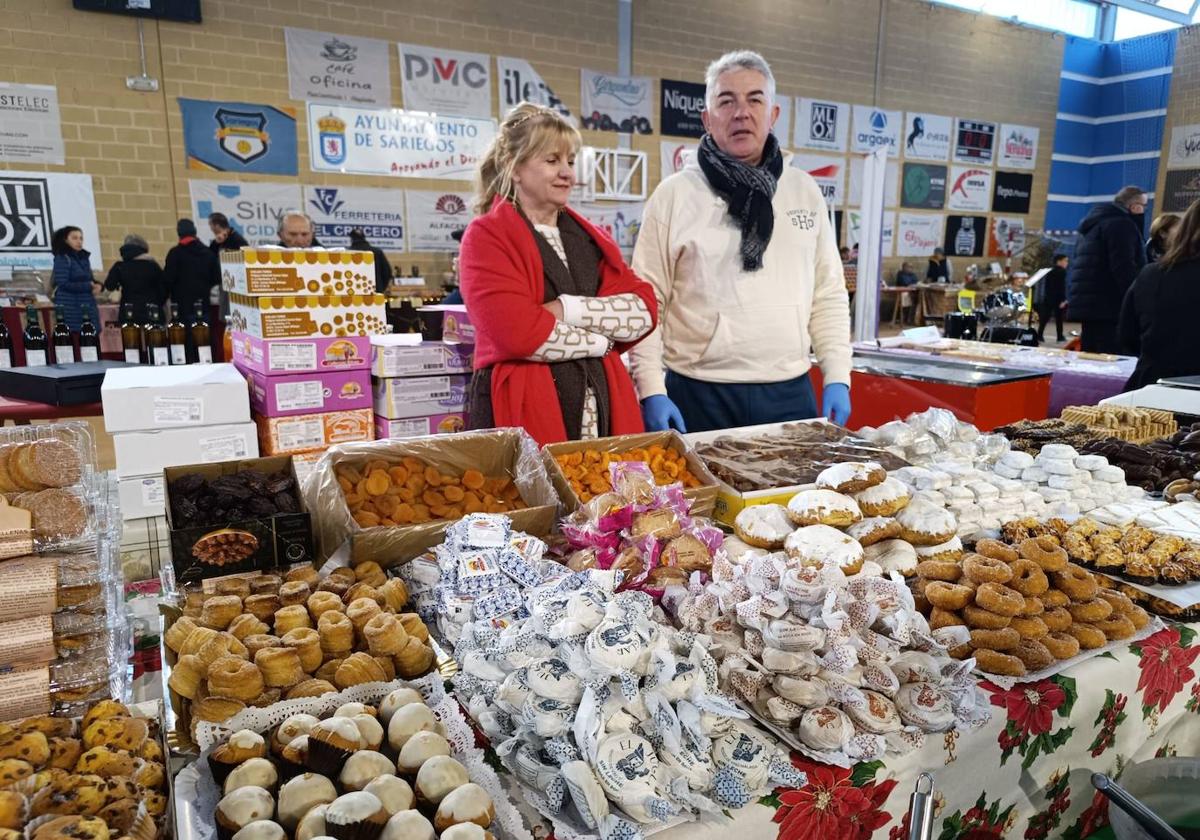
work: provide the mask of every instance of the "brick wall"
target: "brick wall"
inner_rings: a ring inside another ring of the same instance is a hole
[[[1164,131],[1162,153],[1158,179],[1156,187],[1159,200],[1156,204],[1161,206],[1164,193],[1172,129],[1176,126],[1200,123],[1200,26],[1192,26],[1180,30],[1177,37],[1175,64],[1171,85],[1171,97]]]
[[[93,175],[104,264],[112,263],[122,237],[133,230],[144,235],[159,258],[173,242],[175,218],[190,214],[188,180],[199,175],[184,168],[178,97],[237,99],[298,109],[300,180],[306,184],[432,189],[447,183],[310,173],[303,104],[288,100],[283,27],[288,25],[520,57],[529,60],[574,112],[579,108],[579,68],[617,70],[617,0],[561,0],[553,4],[528,0],[444,0],[418,7],[387,0],[203,0],[204,24],[145,23],[148,72],[162,83],[157,94],[126,91],[124,77],[139,73],[136,20],[127,17],[74,11],[69,0],[0,0],[0,81],[57,84],[68,163],[59,169]],[[634,72],[639,75],[700,80],[707,62],[729,48],[759,48],[773,64],[782,94],[836,97],[845,101],[1035,125],[1042,129],[1030,227],[1040,227],[1047,183],[1063,40],[1050,33],[915,0],[887,0],[880,88],[875,85],[880,0],[750,0],[735,4],[716,0],[634,0]],[[395,261],[436,276],[449,267],[448,255],[397,255]],[[634,138],[633,147],[648,152],[651,186],[659,179],[659,135]],[[393,103],[400,103],[399,67],[392,50]],[[584,142],[615,146],[613,135],[586,134]],[[246,174],[244,181],[283,179]]]

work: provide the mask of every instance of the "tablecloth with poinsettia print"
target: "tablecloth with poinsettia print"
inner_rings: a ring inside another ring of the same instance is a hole
[[[993,717],[983,728],[928,738],[922,750],[844,769],[813,763],[794,753],[793,762],[808,774],[808,786],[796,790],[782,789],[732,814],[731,825],[682,825],[654,834],[654,840],[895,840],[907,838],[907,805],[919,772],[929,771],[935,779],[934,840],[1040,840],[1045,837],[1081,840],[1108,824],[1107,803],[1090,787],[1090,774],[1099,770],[1118,777],[1126,764],[1159,756],[1200,754],[1200,636],[1200,625],[1172,624],[1143,641],[1084,662],[1055,677],[1005,690],[987,682],[981,683],[993,706]]]

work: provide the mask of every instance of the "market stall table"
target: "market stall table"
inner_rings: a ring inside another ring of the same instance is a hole
[[[919,325],[932,321],[940,325],[944,315],[950,312],[958,311],[958,294],[966,287],[961,284],[933,283],[922,282],[911,288],[917,292],[917,312],[914,321]]]
[[[26,425],[35,420],[55,420],[68,418],[102,416],[102,405],[98,402],[77,405],[59,406],[45,403],[9,398],[0,396],[0,425],[11,420],[16,425]]]

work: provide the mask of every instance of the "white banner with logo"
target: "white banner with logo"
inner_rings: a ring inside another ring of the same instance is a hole
[[[898,220],[896,247],[896,255],[902,257],[910,257],[931,256],[935,248],[941,248],[943,244],[944,215],[940,214],[923,214],[901,213]]]
[[[780,107],[780,115],[772,130],[776,137],[781,148],[789,148],[791,139],[792,111],[793,97],[776,94],[776,102]]]
[[[529,62],[519,59],[497,56],[497,81],[500,103],[499,115],[503,119],[519,102],[526,101],[552,108],[577,125],[577,122],[563,101],[549,86]]]
[[[433,179],[471,180],[495,133],[495,120],[411,112],[398,109],[370,109],[309,103],[308,116],[310,163],[313,171],[321,171]]]
[[[692,143],[680,143],[669,141],[660,141],[660,180],[664,180],[668,177],[683,170],[686,165],[695,158],[698,144]]]
[[[350,230],[360,229],[370,244],[388,251],[405,251],[404,195],[403,190],[353,187],[322,187],[304,186],[303,191],[303,209],[312,219],[316,239],[325,247],[348,247]]]
[[[98,271],[103,267],[91,175],[81,174],[11,171],[0,171],[0,266],[16,266],[47,270],[53,266],[51,239],[54,229],[68,225],[79,227],[84,235],[84,248],[90,252],[90,266]]]
[[[851,151],[864,154],[869,153],[880,147],[886,148],[888,157],[897,157],[900,144],[900,131],[903,120],[901,112],[885,110],[871,106],[853,105],[853,113]]]
[[[997,216],[992,218],[989,230],[989,237],[987,255],[991,257],[1009,256],[1021,252],[1025,245],[1025,220],[1021,217],[1001,217]]]
[[[468,192],[406,190],[405,197],[408,225],[408,249],[414,252],[429,251],[452,252],[457,251],[459,244],[451,236],[455,231],[466,228],[472,217],[470,206],[473,196]]]
[[[389,58],[389,45],[386,41],[287,27],[285,31],[289,81],[289,98],[296,100],[353,104],[385,108],[391,105]]]
[[[818,99],[800,98],[795,120],[794,143],[795,148],[805,148],[836,152],[846,152],[850,118],[850,106],[844,103]]]
[[[644,202],[594,202],[577,204],[574,209],[593,224],[606,232],[615,240],[622,252],[628,256],[632,252],[640,229],[644,208]]]
[[[815,180],[820,188],[827,205],[832,205],[836,208],[840,208],[846,203],[845,198],[846,167],[844,158],[807,153],[795,153],[791,160],[791,165],[804,170]]]
[[[403,107],[409,111],[422,111],[440,115],[487,117],[492,115],[490,55],[400,43],[398,47],[402,85]]]
[[[888,258],[893,255],[897,215],[895,211],[884,211],[883,216],[882,247],[881,257]],[[855,209],[847,211],[846,217],[846,245],[852,248],[861,242],[862,216],[862,210]]]
[[[952,144],[953,118],[921,112],[906,112],[904,124],[904,154],[906,159],[945,161],[949,159]]]
[[[243,183],[232,181],[189,180],[189,187],[193,219],[197,221],[198,237],[207,244],[211,239],[211,231],[204,221],[213,211],[227,215],[232,227],[244,236],[251,245],[276,244],[279,240],[278,231],[279,221],[285,212],[304,210],[299,184],[271,182]]]
[[[951,166],[947,186],[947,205],[950,209],[983,212],[989,211],[991,203],[993,180],[993,172],[989,169],[967,166]]]
[[[581,120],[584,129],[636,134],[649,134],[653,132],[652,113],[654,102],[652,94],[652,80],[648,77],[624,77],[583,69],[581,73]]]
[[[0,83],[0,160],[23,164],[64,164],[65,156],[56,86],[51,85],[31,85],[8,83]]]
[[[1003,123],[1000,127],[1000,139],[997,165],[1002,168],[1033,170],[1036,166],[1039,136],[1039,129],[1035,127]]]
[[[864,158],[855,156],[851,158],[849,171],[847,204],[851,206],[862,207],[862,199],[864,164]],[[888,160],[885,171],[884,207],[896,207],[899,203],[899,175],[900,169],[899,162]]]
[[[1172,129],[1169,149],[1168,166],[1174,168],[1188,168],[1200,165],[1200,123],[1189,125],[1177,126]]]

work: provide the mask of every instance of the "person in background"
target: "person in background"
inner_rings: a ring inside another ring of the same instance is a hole
[[[212,237],[209,247],[217,256],[222,251],[235,251],[248,246],[248,242],[239,232],[232,228],[226,215],[215,211],[208,216],[208,222]]]
[[[1178,214],[1167,213],[1157,217],[1151,225],[1150,236],[1146,244],[1146,257],[1147,263],[1157,262],[1165,253],[1169,249],[1171,236],[1181,220]]]
[[[824,379],[823,414],[841,424],[850,418],[850,319],[847,289],[837,241],[820,188],[807,172],[791,165],[771,130],[780,114],[774,77],[764,57],[752,51],[735,51],[711,63],[707,69],[703,135],[695,160],[659,184],[646,204],[633,259],[634,271],[653,285],[662,315],[660,327],[630,354],[647,428],[698,431],[817,417],[818,411],[810,376],[810,352],[815,352]]]
[[[217,256],[197,238],[197,228],[191,219],[184,218],[177,221],[177,234],[180,240],[167,254],[163,274],[164,291],[178,307],[181,321],[189,325],[194,321],[194,304],[199,301],[208,307],[214,287],[220,284],[220,264]]]
[[[1143,239],[1143,220],[1147,199],[1143,189],[1127,185],[1111,201],[1094,207],[1081,223],[1068,277],[1068,318],[1081,322],[1081,349],[1086,352],[1120,353],[1117,331],[1118,318],[1125,295],[1146,262],[1146,254]]]
[[[349,238],[349,249],[357,251],[370,251],[374,256],[375,283],[376,293],[385,294],[393,279],[393,270],[384,251],[380,248],[371,245],[366,238],[364,233],[361,229],[355,228],[350,231]]]
[[[452,271],[454,275],[456,285],[448,291],[444,298],[440,301],[440,305],[458,305],[463,304],[460,282],[460,257],[457,251],[455,255],[452,259]],[[461,228],[451,232],[451,238],[461,247],[461,242],[466,228]]]
[[[284,214],[281,218],[278,225],[279,243],[280,247],[295,248],[322,247],[315,237],[313,225],[310,217],[303,213],[292,211]]]
[[[1200,375],[1200,354],[1196,350],[1195,317],[1200,308],[1200,200],[1190,206],[1175,230],[1165,254],[1156,262],[1143,268],[1126,294],[1119,315],[1118,336],[1122,351],[1139,357],[1135,370],[1125,386],[1126,391],[1141,388],[1168,377]]]
[[[1056,327],[1056,341],[1060,343],[1065,341],[1064,330],[1064,317],[1067,305],[1066,288],[1067,270],[1070,258],[1065,254],[1057,254],[1054,258],[1054,264],[1050,271],[1036,284],[1034,292],[1034,304],[1039,318],[1038,338],[1040,342],[1044,341],[1044,331],[1052,316]]]
[[[63,307],[65,320],[71,331],[77,332],[83,319],[83,314],[87,312],[93,325],[99,330],[101,326],[95,294],[102,287],[94,278],[90,265],[90,253],[83,248],[83,233],[79,227],[65,226],[54,231],[51,244],[53,256],[53,299],[55,304]]]
[[[935,248],[933,254],[929,259],[925,279],[929,282],[935,282],[948,283],[952,282],[952,270],[951,265],[942,248]]]
[[[843,264],[850,262],[851,258],[851,249],[847,246],[840,246],[839,253],[840,257]]]
[[[919,280],[910,262],[904,261],[896,273],[894,285],[898,287],[909,287],[917,285]],[[901,297],[902,322],[912,324],[915,318],[913,293],[905,291],[899,293]]]
[[[578,131],[553,109],[525,102],[515,107],[503,121],[479,168],[479,215],[468,226],[460,247],[461,290],[476,331],[475,370],[471,387],[469,428],[521,426],[540,444],[639,432],[643,430],[636,394],[620,355],[653,330],[657,308],[652,288],[636,276],[625,263],[615,242],[567,206],[575,179],[574,160],[582,142]]]
[[[147,303],[162,306],[166,299],[163,270],[149,252],[146,240],[138,234],[128,234],[119,250],[122,260],[111,267],[103,287],[109,291],[120,291],[122,304],[132,305],[134,317],[139,324],[148,322]]]

